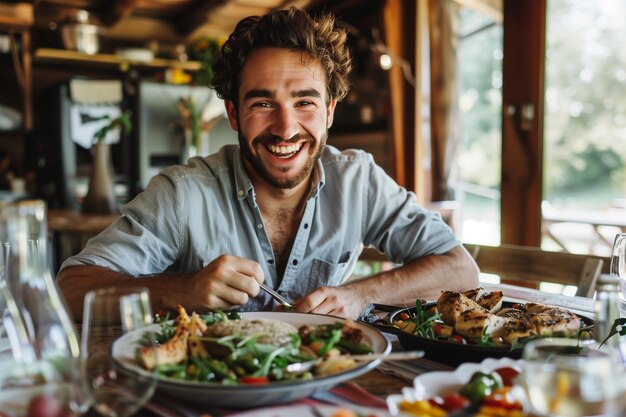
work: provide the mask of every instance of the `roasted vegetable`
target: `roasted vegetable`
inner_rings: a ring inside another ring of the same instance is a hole
[[[476,372],[472,376],[469,382],[461,388],[459,393],[470,400],[475,405],[479,405],[485,397],[489,395],[494,391],[503,387],[502,379],[499,374],[495,373],[496,372],[491,373]]]

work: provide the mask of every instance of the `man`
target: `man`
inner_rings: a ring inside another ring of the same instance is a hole
[[[273,309],[273,300],[258,287],[263,282],[293,301],[294,310],[356,318],[369,302],[412,305],[418,297],[436,298],[442,289],[463,290],[477,286],[477,266],[439,215],[417,206],[415,196],[399,186],[374,163],[371,155],[355,150],[341,152],[326,143],[337,101],[347,95],[350,64],[345,31],[335,27],[333,18],[325,15],[314,20],[307,13],[294,8],[242,20],[224,45],[219,63],[215,64],[213,86],[225,102],[230,126],[238,132],[239,146],[227,146],[207,158],[192,158],[187,166],[170,167],[152,179],[146,190],[121,209],[122,217],[63,265],[57,280],[75,317],[80,315],[84,293],[97,287],[142,285],[150,289],[154,310],[172,310],[179,303],[191,311],[240,307],[245,310]],[[402,267],[342,285],[353,269],[363,245],[375,247]]]

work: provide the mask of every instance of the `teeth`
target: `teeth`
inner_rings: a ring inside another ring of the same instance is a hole
[[[299,151],[302,146],[302,144],[296,144],[298,145],[280,146],[272,145],[268,145],[268,149],[274,154],[278,156],[290,156],[294,154]]]

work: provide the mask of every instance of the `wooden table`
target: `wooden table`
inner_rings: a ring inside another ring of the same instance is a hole
[[[568,308],[585,313],[592,316],[593,300],[582,297],[574,297],[556,296],[544,293],[536,290],[506,285],[492,285],[485,285],[491,290],[503,290],[506,300],[545,302],[550,301],[554,305],[566,305]],[[408,381],[382,372],[377,369],[375,369],[351,380],[370,393],[385,399],[388,395],[401,393],[402,388],[412,385]],[[136,414],[136,417],[159,417],[161,416],[146,409],[143,409]],[[431,361],[423,360],[437,366],[437,370],[448,369],[453,369]],[[98,414],[91,409],[84,417],[98,417]],[[198,410],[197,417],[203,416],[197,406],[190,405],[189,409]],[[216,412],[213,417],[224,415]],[[395,342],[393,347],[398,347]],[[425,369],[429,368],[427,363]]]

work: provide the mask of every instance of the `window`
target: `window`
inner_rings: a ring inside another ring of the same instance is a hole
[[[565,250],[578,253],[591,253],[605,256],[609,254],[614,235],[626,227],[626,70],[626,50],[623,43],[626,38],[626,0],[589,1],[585,0],[549,0],[547,11],[544,132],[543,227],[542,249]]]
[[[458,73],[460,78],[459,105],[462,142],[457,156],[452,185],[457,200],[461,202],[462,209],[457,224],[463,242],[492,245],[498,245],[500,241],[500,183],[502,142],[501,125],[502,91],[502,25],[478,10],[462,8],[460,12],[460,25],[458,57]]]

